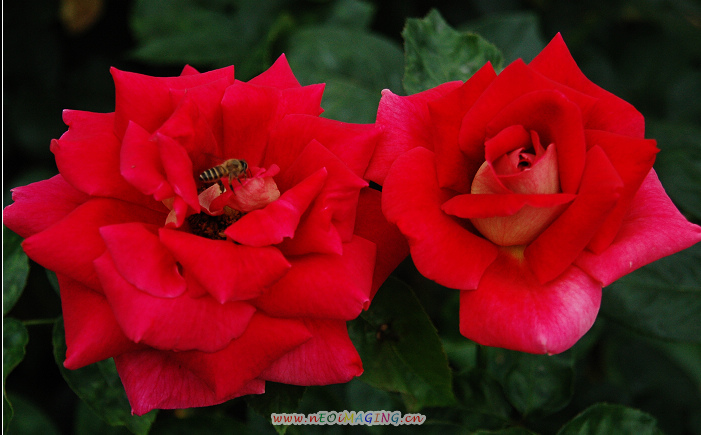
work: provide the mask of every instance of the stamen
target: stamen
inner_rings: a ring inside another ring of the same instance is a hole
[[[225,230],[243,216],[244,213],[225,206],[225,213],[218,216],[212,216],[203,212],[191,215],[186,220],[190,227],[192,234],[214,240],[226,240]]]

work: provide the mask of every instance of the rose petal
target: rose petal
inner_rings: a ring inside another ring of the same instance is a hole
[[[375,244],[356,236],[351,242],[343,244],[343,254],[309,254],[290,258],[291,270],[268,291],[254,301],[255,306],[267,314],[277,317],[306,317],[351,320],[357,317],[363,309],[367,309],[370,301],[369,297],[375,262]]]
[[[195,373],[184,367],[178,359],[179,354],[148,349],[140,351],[123,354],[115,358],[118,373],[126,391],[128,399],[132,408],[132,413],[136,415],[142,415],[153,409],[172,409],[209,406],[218,404],[245,394],[262,394],[264,390],[264,382],[254,379],[250,381],[235,392],[224,398],[217,397],[211,387]]]
[[[324,86],[311,86],[281,90],[272,87],[262,86],[237,81],[236,83],[228,88],[222,100],[222,112],[224,123],[224,154],[226,158],[234,158],[245,159],[252,166],[263,166],[261,162],[265,152],[270,132],[285,115],[297,113],[317,116],[321,110],[319,105]]]
[[[144,194],[153,196],[155,200],[160,201],[174,196],[173,188],[166,179],[158,145],[155,137],[151,137],[150,133],[137,124],[130,122],[125,130],[120,153],[120,173],[125,179]]]
[[[390,166],[399,155],[415,147],[424,147],[434,151],[434,143],[431,126],[432,121],[427,103],[449,93],[462,85],[460,81],[452,81],[416,94],[404,97],[394,94],[388,89],[383,90],[378,109],[376,124],[382,129],[380,144],[373,155],[366,173],[367,178],[379,184],[383,184]]]
[[[146,227],[141,223],[137,222],[100,227],[99,231],[105,243],[116,268],[120,275],[128,282],[140,290],[157,297],[176,297],[182,295],[186,290],[186,282],[179,272],[175,259],[169,251],[161,243],[156,233],[156,227]]]
[[[436,169],[440,188],[448,188],[467,194],[470,190],[470,182],[482,162],[482,156],[472,160],[463,154],[458,145],[458,137],[462,118],[487,87],[497,76],[490,62],[488,62],[460,87],[442,97],[428,102],[434,139],[433,140],[436,156]]]
[[[192,166],[201,172],[209,168],[208,163],[212,156],[220,155],[222,151],[220,147],[223,137],[220,103],[228,83],[225,79],[192,89],[171,91],[172,99],[179,101],[173,113],[154,134],[170,138],[184,149]],[[215,133],[214,127],[218,129]]]
[[[585,163],[586,147],[581,112],[578,106],[569,100],[560,92],[551,90],[543,90],[528,93],[516,99],[509,104],[490,121],[486,128],[487,137],[491,137],[503,130],[515,124],[521,125],[527,130],[536,131],[543,144],[555,144],[557,151],[557,159],[561,192],[568,193],[576,193],[579,187]]]
[[[158,130],[163,134],[175,138],[187,149],[191,158],[197,168],[200,162],[196,160],[196,152],[221,155],[222,151],[220,146],[223,142],[223,126],[221,114],[221,102],[226,88],[232,84],[227,77],[192,88],[186,89],[171,89],[170,93],[173,104],[176,108],[175,112]],[[185,114],[190,115],[189,118]]]
[[[590,329],[597,315],[601,299],[601,285],[577,267],[570,267],[556,279],[544,285],[540,283],[518,249],[500,251],[498,258],[485,272],[477,290],[461,291],[460,310],[460,331],[464,336],[483,345],[499,347],[536,354],[555,354],[567,350]]]
[[[61,274],[57,274],[60,290],[67,349],[64,364],[66,368],[73,370],[127,352],[136,350],[144,347],[129,340],[121,330],[104,295],[100,294]]]
[[[421,147],[417,147],[400,156],[392,166],[385,181],[382,203],[383,212],[390,222],[395,223],[408,240],[412,257],[417,268],[424,276],[444,286],[461,289],[475,289],[485,269],[497,257],[497,249],[492,243],[468,231],[453,218],[443,212],[440,207],[453,194],[438,187],[434,165],[434,153]]]
[[[320,167],[325,167],[328,171],[328,176],[323,187],[300,222],[293,238],[285,241],[281,248],[286,255],[299,255],[307,253],[340,253],[341,243],[350,240],[353,234],[358,196],[361,188],[367,187],[367,182],[360,178],[347,168],[344,163],[316,140],[312,140],[299,155],[297,161],[277,178],[281,187],[293,185],[302,180]]]
[[[299,155],[311,141],[315,140],[319,142],[337,157],[352,171],[359,177],[363,177],[380,134],[380,130],[373,124],[352,124],[314,116],[299,114],[290,114],[281,119],[271,132],[269,143],[265,157],[264,166],[276,164],[285,170],[294,165]]]
[[[545,283],[555,278],[567,269],[587,245],[615,205],[624,184],[600,147],[593,147],[588,151],[581,186],[577,197],[562,215],[556,220],[534,241],[527,248],[525,252],[526,259],[541,283]]]
[[[157,141],[161,160],[169,183],[173,188],[175,194],[182,198],[196,213],[200,211],[197,189],[193,176],[193,170],[192,163],[185,149],[173,139],[158,133],[155,136]]]
[[[548,208],[568,203],[575,199],[577,195],[571,194],[535,194],[531,195],[509,194],[467,194],[463,195],[456,195],[442,204],[441,209],[446,213],[461,218],[488,218],[498,216],[509,216],[513,215],[526,206],[538,208]]]
[[[484,155],[484,143],[487,136],[486,126],[498,113],[521,97],[529,93],[537,91],[544,91],[563,94],[565,100],[575,104],[580,109],[580,119],[586,119],[596,101],[596,99],[551,80],[530,68],[519,59],[513,62],[502,71],[499,75],[484,91],[463,118],[458,140],[460,148],[469,159],[480,162]],[[535,109],[527,107],[519,114],[530,116],[537,120]],[[545,122],[546,117],[541,117],[540,121]],[[497,133],[492,129],[492,135]],[[507,125],[515,124],[512,122]]]
[[[269,286],[276,282],[288,272],[290,264],[278,250],[272,247],[257,248],[235,244],[228,241],[212,240],[179,231],[161,229],[159,233],[161,241],[171,252],[183,267],[186,274],[191,275],[220,303],[239,300],[247,300],[258,296]]]
[[[213,352],[220,350],[245,331],[255,310],[250,304],[239,302],[230,302],[222,304],[209,297],[192,298],[187,295],[173,298],[155,297],[139,290],[124,280],[115,267],[109,255],[104,255],[94,261],[108,301],[121,328],[130,340],[158,349],[179,351],[194,350]]]
[[[301,322],[282,319],[275,319],[256,314],[246,332],[222,351],[213,353],[193,352],[173,352],[150,350],[128,353],[115,358],[116,366],[134,413],[140,415],[156,408],[167,409],[214,405],[253,391],[261,393],[261,381],[257,378],[263,368],[310,338],[311,334]]]
[[[370,188],[366,188],[361,190],[358,202],[358,208],[356,220],[355,235],[375,243],[377,249],[375,267],[370,297],[372,299],[382,284],[396,268],[409,254],[409,249],[406,239],[395,225],[388,223],[381,211],[381,192]]]
[[[231,66],[195,75],[184,75],[176,77],[155,77],[122,71],[112,67],[111,71],[115,84],[116,103],[115,108],[115,122],[114,131],[118,138],[122,138],[129,121],[133,121],[152,133],[170,116],[175,107],[171,99],[170,89],[186,89],[215,81],[223,78],[233,83],[234,79],[234,67]]]
[[[113,133],[114,113],[97,113],[80,111],[64,110],[63,115],[63,120],[69,127],[68,131],[62,135],[60,139],[51,141],[51,150],[55,157],[57,166],[64,179],[76,188],[90,195],[97,196],[112,197],[138,203],[145,204],[148,200],[122,177],[119,171],[120,143]]]
[[[140,206],[118,200],[94,198],[79,206],[62,220],[42,232],[27,238],[23,243],[23,247],[28,256],[46,268],[66,275],[93,289],[100,289],[100,284],[92,264],[93,260],[102,255],[106,248],[98,230],[103,226],[131,222],[140,222],[157,225],[162,225],[165,215]],[[60,247],[60,255],[56,255],[56,247]]]
[[[68,215],[77,207],[89,198],[86,194],[77,190],[67,182],[61,175],[57,175],[47,180],[44,180],[27,185],[13,188],[12,193],[13,204],[8,205],[3,211],[3,223],[13,231],[24,238],[45,230]],[[46,207],[50,200],[52,207]]]
[[[196,372],[212,386],[216,393],[217,397],[227,397],[237,392],[253,379],[260,378],[263,370],[278,359],[311,339],[312,334],[304,322],[298,320],[271,318],[257,312],[242,336],[235,340],[222,351],[214,353],[188,352],[184,354],[181,360],[185,366]]]
[[[663,257],[685,249],[701,241],[701,227],[687,221],[674,205],[665,192],[654,170],[651,170],[636,194],[616,236],[611,244],[605,251],[598,255],[585,250],[574,263],[606,286],[636,269]]]
[[[271,381],[297,385],[323,385],[347,382],[363,373],[362,362],[348,335],[345,321],[315,319],[305,320],[304,324],[310,330],[313,335],[311,339],[274,362],[260,374],[262,378]]]
[[[602,131],[585,130],[588,146],[598,146],[603,149],[624,183],[620,199],[588,246],[589,249],[596,253],[600,253],[607,248],[615,237],[636,193],[651,169],[658,151],[655,140],[632,138]]]
[[[226,229],[225,235],[233,240],[244,245],[258,247],[281,243],[284,238],[293,236],[301,217],[322,189],[327,177],[327,172],[325,168],[321,168],[291,189],[284,192],[278,200],[271,203],[263,209],[255,210],[247,214]]]
[[[278,58],[267,70],[248,81],[248,83],[261,86],[268,86],[280,89],[295,88],[301,87],[293,73],[286,58],[285,54],[281,54]]]
[[[644,118],[633,106],[591,82],[580,70],[571,55],[559,32],[548,45],[530,62],[529,67],[557,82],[597,98],[598,100],[587,118],[586,128],[594,130],[602,130],[638,138],[644,138]]]

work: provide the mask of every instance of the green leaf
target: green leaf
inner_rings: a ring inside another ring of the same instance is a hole
[[[211,67],[235,65],[237,78],[245,80],[262,71],[271,63],[270,48],[279,33],[291,25],[290,18],[281,11],[285,0],[270,0],[263,2],[255,0],[245,0],[222,2],[200,2],[193,0],[141,0],[136,2],[131,18],[131,25],[139,44],[133,55],[138,59],[160,64],[178,64],[189,63]]]
[[[701,271],[698,266],[701,262],[701,245],[697,244],[689,249],[659,260],[623,277],[604,289],[601,312],[607,317],[632,328],[644,334],[664,339],[701,343]]]
[[[663,433],[658,428],[655,418],[641,411],[623,406],[623,405],[599,403],[588,408],[562,427],[557,435],[616,434],[655,435]]]
[[[28,331],[20,321],[13,318],[3,318],[3,395],[4,399],[3,404],[3,428],[5,432],[14,413],[13,407],[7,396],[5,389],[5,381],[12,370],[24,359],[29,338]]]
[[[75,424],[75,435],[91,435],[95,434],[106,435],[127,435],[131,433],[123,426],[111,426],[102,418],[98,415],[83,401],[79,401],[77,405]]]
[[[382,89],[388,88],[397,90],[401,88],[403,57],[399,46],[386,38],[360,30],[325,25],[321,26],[306,27],[294,33],[288,40],[287,56],[293,71],[302,84],[326,83],[322,105],[325,110],[322,116],[347,122],[374,123]]]
[[[529,63],[546,45],[546,41],[542,38],[539,20],[538,16],[533,12],[514,12],[512,13],[502,13],[494,15],[488,15],[483,18],[469,23],[467,29],[480,35],[492,43],[502,51],[506,64],[520,58]]]
[[[34,435],[60,435],[61,433],[53,422],[43,410],[27,399],[11,393],[9,396],[14,405],[16,417],[7,425],[6,433],[11,434]]]
[[[503,56],[496,47],[478,35],[468,32],[459,32],[448,25],[437,10],[433,10],[423,19],[408,19],[402,35],[405,43],[405,61],[404,88],[408,94],[420,92],[446,82],[456,80],[466,81],[489,60],[495,69],[500,70],[503,62]]]
[[[501,384],[508,401],[524,416],[540,416],[549,414],[565,407],[573,395],[574,380],[573,360],[568,353],[557,355],[536,355],[496,348],[482,347],[480,354],[481,363],[487,373],[497,380]]]
[[[656,138],[661,151],[656,155],[655,168],[666,191],[678,207],[684,212],[697,221],[701,221],[701,129],[696,125],[659,122],[649,122],[646,136]]]
[[[355,0],[338,0],[332,6],[333,8],[329,17],[326,21],[326,25],[351,28],[362,30],[369,27],[371,23],[374,13],[374,7],[370,2]]]
[[[403,393],[408,408],[414,412],[426,406],[447,406],[456,403],[452,390],[452,378],[446,355],[433,325],[410,288],[397,279],[390,278],[378,291],[369,310],[358,319],[348,324],[352,339],[362,358],[365,370],[360,380],[383,390]]]
[[[294,413],[298,408],[307,387],[276,383],[272,382],[266,382],[265,393],[260,395],[253,395],[246,397],[246,401],[252,409],[264,417],[270,418],[271,413]],[[284,434],[288,426],[273,426],[279,434]]]
[[[22,238],[3,225],[3,316],[7,314],[15,304],[21,295],[26,284],[29,271],[29,261],[21,246]]]
[[[54,326],[53,336],[54,356],[57,364],[62,375],[70,387],[96,414],[100,416],[111,426],[124,426],[131,432],[138,435],[147,434],[156,416],[155,410],[142,416],[131,415],[131,409],[114,363],[112,359],[101,361],[76,370],[68,370],[63,367],[66,351],[66,347],[63,320],[59,319]]]
[[[60,296],[60,287],[58,281],[58,279],[56,273],[47,269],[46,270],[46,275],[49,282],[52,288],[56,293],[56,294]]]

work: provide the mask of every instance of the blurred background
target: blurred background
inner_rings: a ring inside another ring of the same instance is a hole
[[[519,57],[529,61],[560,31],[582,71],[594,82],[633,104],[646,117],[647,137],[656,138],[661,151],[654,166],[673,200],[690,220],[701,223],[701,2],[689,0],[598,0],[579,2],[548,0],[437,1],[409,0],[39,0],[3,3],[4,36],[3,137],[3,206],[11,202],[9,189],[57,174],[49,144],[66,130],[60,115],[65,108],[102,112],[113,111],[114,93],[109,67],[153,75],[178,75],[185,63],[202,71],[235,64],[237,79],[246,80],[263,71],[284,52],[301,84],[327,82],[322,115],[348,122],[372,122],[383,87],[401,95],[404,70],[402,31],[406,18],[422,18],[434,7],[455,29],[476,31],[503,51],[506,64]],[[600,318],[594,328],[572,384],[574,397],[552,422],[528,426],[547,433],[591,403],[604,400],[640,408],[657,417],[660,427],[669,434],[701,433],[701,319],[699,303],[701,254],[697,247],[606,289]],[[69,390],[53,362],[50,325],[31,325],[26,359],[8,377],[5,389],[15,397],[16,420],[42,419],[41,433],[90,433],[85,424],[76,424],[81,411],[75,394]],[[24,295],[9,314],[23,321],[60,316],[60,301],[45,273],[34,263]],[[450,357],[451,338],[457,341],[456,312],[446,315],[430,298],[430,284],[421,281],[408,263],[397,273],[410,282],[444,339]],[[650,296],[645,304],[659,307],[649,314],[629,298],[632,289]],[[334,394],[351,394],[331,387],[318,394],[327,399],[327,406],[308,405],[311,411],[332,408]],[[672,303],[661,292],[672,283],[676,286]],[[687,321],[681,329],[672,323],[681,309]],[[358,397],[373,397],[362,387],[350,387]],[[13,433],[33,430],[22,426]]]

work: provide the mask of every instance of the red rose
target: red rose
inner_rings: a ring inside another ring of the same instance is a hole
[[[233,66],[201,74],[187,66],[180,77],[160,78],[113,70],[117,104],[114,113],[63,112],[68,131],[51,145],[60,174],[48,180],[14,189],[14,202],[3,211],[6,225],[26,239],[22,246],[32,259],[58,274],[67,340],[66,368],[75,369],[113,356],[134,412],[140,415],[154,408],[182,408],[216,404],[240,395],[264,392],[264,380],[300,385],[316,385],[345,382],[362,373],[362,363],[347,334],[346,323],[368,307],[374,291],[404,256],[400,235],[385,222],[380,209],[380,193],[369,189],[363,177],[379,135],[373,125],[350,124],[319,118],[323,85],[300,86],[283,56],[267,71],[248,82],[235,81]],[[202,183],[198,175],[233,158],[231,168]]]
[[[644,139],[644,119],[631,105],[590,82],[578,68],[559,34],[528,66],[518,59],[497,75],[488,63],[465,83],[453,82],[404,98],[384,90],[376,122],[385,129],[367,174],[370,179],[383,185],[383,212],[409,240],[412,258],[421,274],[445,286],[461,290],[460,328],[463,335],[482,344],[535,353],[559,353],[571,347],[593,324],[601,302],[601,287],[646,264],[701,241],[701,228],[686,221],[667,197],[652,167],[658,149],[654,140]]]

